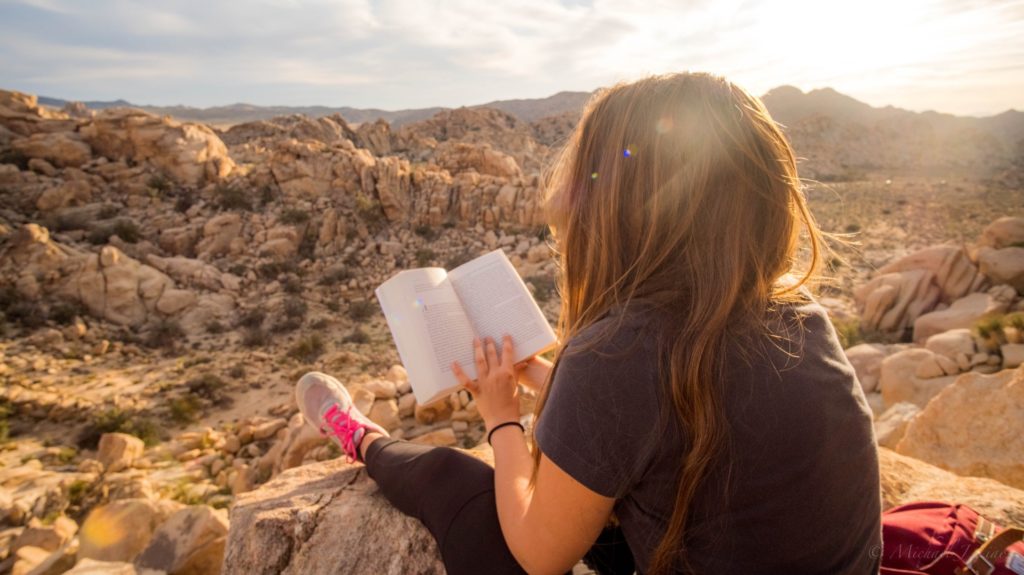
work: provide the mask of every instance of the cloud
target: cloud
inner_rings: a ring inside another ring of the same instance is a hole
[[[77,99],[127,99],[141,103],[209,105],[243,101],[260,104],[321,104],[392,108],[474,104],[496,99],[544,96],[562,90],[587,90],[647,74],[690,69],[722,73],[757,93],[786,82],[806,89],[828,85],[874,103],[975,113],[1022,106],[1020,65],[1024,62],[1024,14],[1020,0],[872,0],[843,4],[813,0],[431,0],[252,0],[242,3],[219,0],[180,0],[173,3],[144,3],[127,0],[0,0],[0,86]],[[939,91],[921,97],[919,84]],[[968,97],[975,83],[982,99]]]

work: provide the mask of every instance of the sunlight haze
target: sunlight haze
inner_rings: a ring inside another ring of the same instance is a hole
[[[1024,106],[1024,1],[925,0],[841,2],[796,0],[774,1],[540,1],[262,0],[242,3],[217,0],[148,3],[119,0],[1,0],[0,5],[0,86],[74,101],[125,99],[137,104],[210,106],[242,102],[263,105],[321,105],[392,109],[470,105],[503,99],[544,97],[563,90],[586,91],[646,74],[685,70],[704,70],[723,74],[758,94],[785,83],[806,90],[827,86],[876,106],[892,105],[918,111],[933,110],[964,115],[989,115]]]

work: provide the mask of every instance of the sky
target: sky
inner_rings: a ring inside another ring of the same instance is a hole
[[[651,74],[688,70],[718,72],[757,95],[784,83],[806,90],[827,86],[873,105],[981,116],[1024,107],[1024,0],[162,0],[0,0],[0,87],[71,100],[127,100],[137,104],[209,106],[242,102],[259,105],[321,105],[387,109],[472,105],[502,99],[545,97],[563,90],[586,91]]]

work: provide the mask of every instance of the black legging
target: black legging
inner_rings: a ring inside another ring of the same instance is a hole
[[[499,524],[495,497],[493,468],[480,460],[452,448],[428,446],[385,437],[376,440],[366,449],[366,471],[378,484],[385,497],[400,511],[420,520],[434,537],[449,575],[478,574],[525,574],[508,548]],[[618,528],[606,528],[583,560],[601,575],[633,574],[633,559]]]

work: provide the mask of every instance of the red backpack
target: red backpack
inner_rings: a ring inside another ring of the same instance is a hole
[[[883,543],[880,575],[1024,575],[1024,529],[1013,527],[1002,529],[966,505],[931,502],[916,502],[886,510],[882,516]]]

